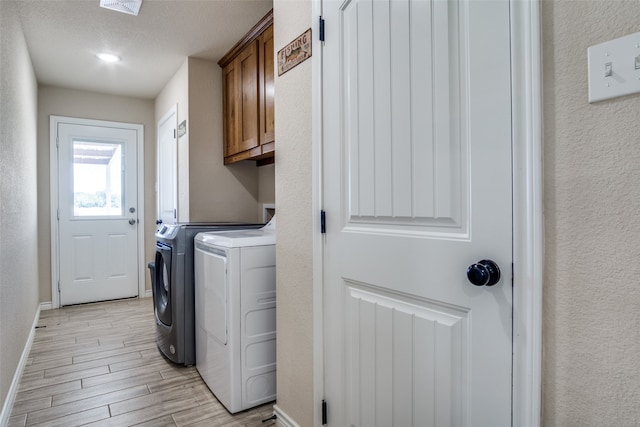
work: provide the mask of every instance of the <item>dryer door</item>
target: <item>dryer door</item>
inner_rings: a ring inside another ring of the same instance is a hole
[[[172,295],[171,288],[171,269],[172,247],[161,242],[156,242],[156,248],[155,273],[155,280],[153,284],[153,295],[155,306],[156,317],[158,321],[168,326],[172,326],[172,320],[171,299]]]
[[[228,294],[227,263],[227,253],[222,249],[208,246],[196,241],[195,261],[196,324],[205,330],[208,336],[214,339],[221,345],[226,346],[228,340],[227,309]]]

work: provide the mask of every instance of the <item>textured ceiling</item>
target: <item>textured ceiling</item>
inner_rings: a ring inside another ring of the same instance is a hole
[[[251,28],[272,8],[272,0],[144,0],[138,17],[98,7],[100,0],[17,0],[26,40],[38,82],[41,84],[146,98],[155,98],[188,56],[192,56],[217,61]],[[113,53],[123,58],[119,63],[108,64],[98,60],[94,55],[102,51]]]

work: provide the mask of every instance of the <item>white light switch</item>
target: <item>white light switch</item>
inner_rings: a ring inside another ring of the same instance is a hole
[[[590,47],[588,49],[589,99],[590,103],[621,96],[640,92],[640,33],[636,33]]]
[[[613,74],[612,63],[610,62],[606,63],[605,64],[605,77],[611,77]]]

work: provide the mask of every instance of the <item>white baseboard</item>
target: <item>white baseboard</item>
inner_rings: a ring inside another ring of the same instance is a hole
[[[277,427],[301,427],[297,423],[276,405],[274,405],[274,413],[277,417],[276,422]]]
[[[40,305],[40,311],[52,310],[52,302],[48,301],[50,302],[41,302]]]
[[[145,290],[145,292],[139,297],[142,298],[148,298],[152,297],[152,290]]]
[[[31,330],[12,380],[11,384],[0,413],[0,426],[6,426],[8,423],[20,382],[32,345],[35,333],[36,327],[39,321],[40,312],[42,308],[42,304],[48,304],[46,303],[41,303],[37,308]],[[48,303],[50,308],[51,304],[52,303]]]

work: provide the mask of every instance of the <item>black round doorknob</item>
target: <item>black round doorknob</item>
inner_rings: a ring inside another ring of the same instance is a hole
[[[473,285],[480,286],[494,286],[500,279],[500,270],[497,264],[491,260],[482,260],[468,267],[467,272],[467,278]]]

